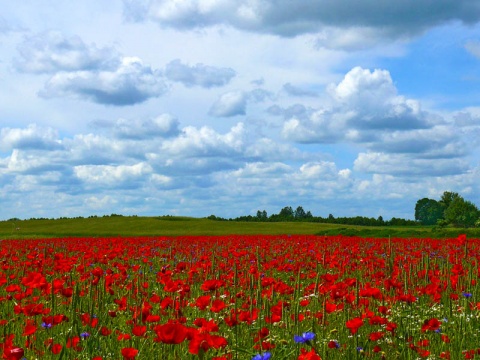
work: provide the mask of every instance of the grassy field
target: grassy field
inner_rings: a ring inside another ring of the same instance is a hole
[[[216,221],[207,219],[169,216],[158,217],[114,216],[66,219],[20,220],[16,221],[0,221],[0,239],[15,238],[69,237],[78,236],[82,237],[93,236],[99,237],[116,236],[151,236],[212,235],[241,234],[307,234],[361,236],[366,237],[454,237],[461,233],[466,233],[470,237],[480,237],[479,230],[475,229],[433,229],[429,227],[376,227],[356,226],[303,222],[248,222]]]

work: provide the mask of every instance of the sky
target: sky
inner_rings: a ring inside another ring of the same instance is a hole
[[[147,216],[167,215],[236,217],[266,210],[269,216],[288,206],[301,206],[316,216],[353,216],[414,218],[415,201],[427,197],[439,200],[443,191],[454,191],[480,206],[480,2],[476,0],[399,0],[395,1],[359,0],[142,0],[78,1],[26,0],[1,2],[0,27],[0,219],[50,218],[116,214]]]

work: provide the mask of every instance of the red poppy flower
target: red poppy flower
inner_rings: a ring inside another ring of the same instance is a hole
[[[59,354],[62,350],[62,345],[60,344],[53,344],[53,345],[51,349],[52,353],[55,354]]]
[[[121,353],[124,359],[127,360],[133,360],[137,355],[139,351],[137,349],[133,348],[122,348]]]
[[[27,324],[24,329],[23,336],[28,336],[34,334],[36,332],[37,328],[35,325]]]
[[[24,351],[22,348],[16,347],[12,347],[4,350],[4,358],[7,360],[18,360],[22,359],[24,355]]]
[[[207,295],[205,296],[201,296],[197,298],[195,302],[195,306],[199,308],[201,310],[205,310],[210,303],[211,297],[212,296]]]
[[[217,299],[212,302],[212,305],[210,309],[212,312],[217,313],[224,309],[226,306],[226,304],[222,301],[223,300]]]
[[[107,336],[111,334],[112,332],[111,330],[104,326],[102,326],[100,330],[100,334],[103,336]]]
[[[144,335],[146,332],[147,328],[148,327],[144,326],[136,325],[138,326],[134,326],[132,330],[132,334],[139,337]]]
[[[303,348],[299,351],[301,351],[301,353],[298,357],[298,360],[321,360],[321,357],[317,354],[316,353],[314,349],[311,349],[311,350],[307,352],[308,351]]]
[[[346,327],[350,330],[351,334],[356,334],[358,330],[363,324],[363,320],[360,318],[354,318],[352,319],[347,321],[346,323]]]
[[[371,334],[370,332],[369,339],[371,341],[377,341],[381,339],[385,336],[385,333],[381,332],[372,332]]]
[[[438,319],[434,318],[431,319],[423,321],[425,322],[423,323],[421,330],[422,332],[431,331],[435,331],[439,329],[441,325],[441,323]]]
[[[155,326],[154,330],[157,334],[157,338],[153,341],[169,344],[179,344],[184,341],[187,335],[187,328],[181,324],[173,323],[168,324],[160,325]]]

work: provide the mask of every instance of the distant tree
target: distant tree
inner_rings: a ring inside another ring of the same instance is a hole
[[[377,218],[377,222],[379,226],[380,225],[384,224],[384,220],[382,216],[381,215]]]
[[[302,219],[306,218],[306,213],[302,206],[298,206],[295,211],[294,214],[295,219]]]
[[[264,209],[263,211],[258,210],[257,213],[257,218],[262,221],[267,220],[268,216],[267,217],[267,213]]]
[[[288,206],[283,208],[282,208],[279,214],[278,214],[280,218],[286,219],[290,219],[294,217],[294,212],[292,208],[293,207]]]
[[[464,200],[462,197],[458,196],[452,200],[448,207],[445,211],[445,221],[450,224],[460,227],[474,227],[480,216],[480,212],[476,205],[469,201]]]
[[[444,217],[445,206],[441,203],[432,199],[424,198],[417,201],[415,208],[415,220],[420,221],[424,225],[433,225],[435,224]]]

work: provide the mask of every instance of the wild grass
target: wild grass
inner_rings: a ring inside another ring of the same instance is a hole
[[[9,239],[89,236],[94,237],[119,236],[158,236],[215,235],[242,234],[247,235],[263,234],[276,235],[284,234],[317,235],[338,235],[368,237],[392,237],[441,238],[454,237],[464,233],[471,237],[480,237],[480,229],[442,229],[424,226],[406,227],[393,227],[389,226],[381,227],[358,226],[305,222],[248,222],[218,221],[202,218],[180,217],[169,216],[153,217],[125,216],[108,216],[104,217],[47,219],[0,221],[0,239]]]

